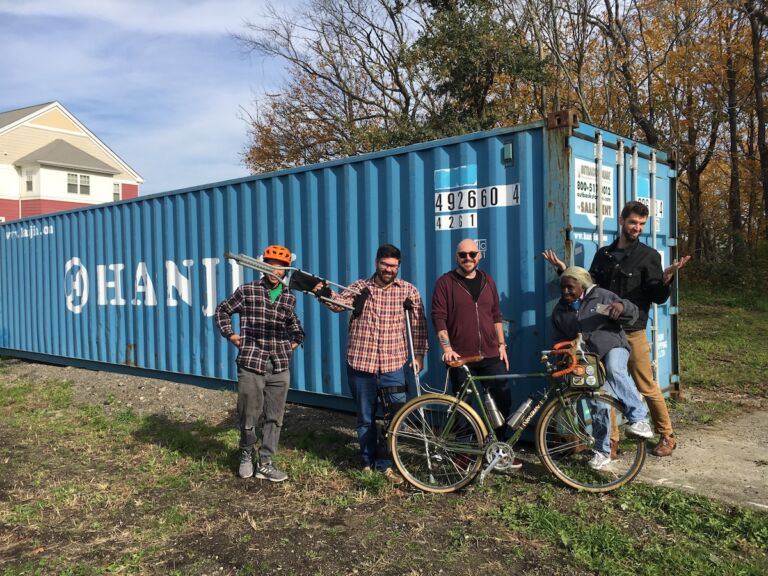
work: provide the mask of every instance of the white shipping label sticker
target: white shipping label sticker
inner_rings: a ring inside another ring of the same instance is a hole
[[[488,208],[514,206],[520,204],[520,183],[505,185],[497,185],[480,188],[466,188],[449,191],[436,192],[434,207],[436,213],[452,212]]]
[[[470,212],[468,213],[464,213],[452,215],[439,215],[435,217],[435,231],[447,231],[468,228],[477,228],[477,212]]]
[[[656,209],[655,214],[651,208],[651,199],[646,197],[637,197],[637,201],[641,202],[649,208],[650,217],[664,218],[664,205],[662,200],[656,199],[655,205]]]
[[[596,178],[597,168],[596,163],[580,159],[575,159],[574,205],[576,214],[581,214],[587,216],[591,223],[596,224],[597,196],[597,183]],[[602,190],[601,199],[602,204],[601,208],[603,217],[612,218],[614,214],[613,187],[613,167],[603,165],[600,185]]]

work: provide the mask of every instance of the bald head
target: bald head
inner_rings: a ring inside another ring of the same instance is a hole
[[[471,239],[463,239],[457,246],[456,251],[458,252],[463,251],[467,252],[472,251],[479,252],[478,246],[475,241]]]

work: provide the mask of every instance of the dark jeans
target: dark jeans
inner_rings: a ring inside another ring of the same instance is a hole
[[[402,368],[392,372],[375,374],[356,370],[347,365],[348,383],[357,408],[357,432],[359,441],[362,465],[374,467],[377,463],[377,445],[378,441],[375,423],[375,417],[377,409],[379,388],[402,386],[405,382],[405,374]],[[389,394],[391,402],[402,404],[405,400],[406,393]],[[389,462],[383,462],[380,466],[386,467]]]

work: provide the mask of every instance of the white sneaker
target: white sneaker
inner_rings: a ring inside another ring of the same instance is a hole
[[[588,462],[588,466],[594,470],[599,470],[610,464],[612,460],[609,455],[604,454],[600,452],[594,452],[592,459]]]
[[[643,439],[649,439],[653,436],[653,432],[648,422],[644,421],[640,421],[631,424],[627,426],[626,430],[626,434],[633,437]]]

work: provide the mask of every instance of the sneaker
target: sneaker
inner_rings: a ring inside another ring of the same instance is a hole
[[[396,485],[402,484],[404,482],[404,478],[396,471],[391,467],[387,467],[383,472],[387,479],[391,482]]]
[[[239,465],[238,474],[240,478],[251,478],[254,474],[254,469],[252,455],[252,451],[251,447],[246,449],[241,449],[240,461]]]
[[[268,480],[272,482],[281,482],[287,479],[287,475],[270,463],[266,463],[259,466],[256,472],[255,477],[259,479]]]
[[[661,435],[658,442],[651,451],[652,454],[659,457],[664,457],[671,456],[672,452],[676,447],[677,443],[674,434],[668,436],[664,435]]]
[[[592,459],[588,463],[589,467],[594,470],[599,470],[611,463],[611,459],[609,455],[604,454],[600,452],[594,452]]]
[[[628,425],[626,429],[626,434],[629,436],[642,439],[649,439],[653,436],[653,432],[648,422],[640,421]]]

